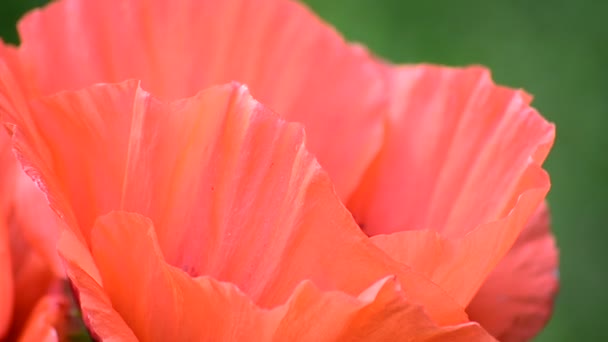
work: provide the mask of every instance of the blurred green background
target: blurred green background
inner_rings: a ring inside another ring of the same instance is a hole
[[[608,2],[597,1],[523,0],[498,1],[476,0],[442,1],[372,0],[307,0],[310,6],[352,40],[362,42],[378,55],[397,63],[428,62],[451,65],[483,64],[490,67],[497,83],[524,88],[535,95],[534,105],[558,127],[556,144],[546,165],[552,177],[553,185],[549,198],[553,213],[554,226],[561,252],[561,290],[553,319],[537,341],[608,341],[608,331],[605,326],[608,300],[608,264],[603,262],[608,255],[608,232],[603,214],[608,212],[605,198],[608,186],[608,138],[605,134],[608,126],[608,23]],[[42,0],[1,0],[0,5],[0,37],[16,43],[15,21],[28,9],[47,2]]]

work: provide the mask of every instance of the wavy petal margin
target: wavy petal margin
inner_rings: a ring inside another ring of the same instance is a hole
[[[542,201],[550,187],[549,178],[541,166],[554,140],[554,126],[548,123],[529,105],[530,99],[525,93],[494,85],[486,69],[475,67],[463,69],[422,65],[387,70],[393,79],[393,102],[386,130],[387,134],[383,148],[348,205],[356,219],[376,244],[398,260],[427,276],[443,288],[462,305],[466,306],[487,276],[509,249],[534,211]]]
[[[11,125],[15,148],[30,174],[46,191],[51,202],[76,236],[88,245],[95,219],[116,209],[136,212],[153,219],[164,255],[169,263],[193,275],[209,275],[235,284],[259,305],[269,307],[284,303],[300,281],[310,280],[324,291],[339,290],[355,296],[376,281],[389,275],[396,275],[407,297],[424,308],[434,321],[443,326],[467,322],[464,307],[457,305],[437,286],[406,267],[394,261],[370,243],[339,200],[328,177],[305,147],[302,126],[281,121],[251,97],[243,86],[233,84],[210,88],[189,99],[163,103],[141,89],[135,80],[119,84],[98,85],[76,92],[66,92],[37,101],[30,106],[31,117],[43,131],[27,125],[22,129]]]
[[[103,284],[102,298],[80,298],[83,308],[95,307],[97,313],[84,311],[90,329],[94,332],[107,326],[107,320],[126,323],[134,335],[122,336],[126,340],[161,341],[169,339],[205,341],[236,341],[254,339],[261,341],[282,341],[292,339],[304,341],[361,341],[394,339],[416,341],[448,340],[453,341],[494,341],[491,337],[475,323],[441,328],[432,323],[421,307],[411,304],[403,294],[395,277],[389,276],[381,279],[357,296],[352,297],[340,292],[322,292],[308,280],[299,284],[285,304],[269,310],[258,307],[234,285],[206,276],[194,278],[165,262],[151,221],[140,215],[121,212],[114,212],[100,218],[95,225],[92,236],[92,256],[99,268],[100,280]],[[80,273],[82,277],[86,272],[79,265],[82,256],[71,251],[86,248],[82,245],[76,248],[70,244],[79,242],[74,238],[67,238],[59,244],[70,269]],[[95,320],[99,312],[113,315],[101,321]],[[104,334],[99,336],[101,340],[118,338]],[[98,282],[91,287],[101,287]]]
[[[340,35],[300,3],[282,0],[183,0],[178,3],[164,0],[105,1],[62,0],[29,14],[19,24],[22,45],[19,51],[19,62],[28,81],[27,88],[31,94],[47,95],[66,90],[75,90],[100,82],[119,82],[129,79],[141,79],[144,87],[162,99],[171,100],[192,96],[208,86],[236,81],[248,86],[256,98],[289,121],[301,122],[306,126],[310,149],[330,175],[340,196],[347,199],[380,147],[384,119],[376,113],[387,105],[385,84],[380,76],[381,72],[364,48],[346,44]]]

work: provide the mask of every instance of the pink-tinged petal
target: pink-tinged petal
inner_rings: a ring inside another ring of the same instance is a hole
[[[14,172],[14,161],[11,154],[10,143],[7,134],[0,134],[0,304],[0,339],[6,334],[10,326],[14,300],[13,269],[12,265],[13,259],[11,252],[11,236],[10,232],[9,219],[11,212],[11,203],[14,186],[11,181]]]
[[[417,230],[378,235],[371,237],[371,241],[396,260],[408,265],[440,286],[462,305],[467,305],[488,275],[494,268],[511,245],[506,243],[515,239],[519,231],[516,227],[523,227],[533,211],[534,205],[546,195],[546,189],[533,189],[523,193],[513,211],[503,219],[478,226],[475,230],[461,238],[446,238],[436,231],[432,230]],[[540,172],[534,177],[541,177],[546,179],[546,173]]]
[[[284,308],[286,312],[275,335],[275,340],[330,341],[390,341],[394,340],[405,341],[494,341],[494,339],[476,323],[468,323],[440,328],[432,322],[421,308],[408,301],[400,289],[400,285],[393,276],[378,280],[355,299],[338,292],[322,293],[308,282],[301,284]]]
[[[20,56],[25,73],[32,82],[32,93],[49,94],[64,90],[74,90],[100,82],[119,82],[129,79],[141,79],[144,88],[163,99],[177,99],[191,96],[212,85],[236,81],[247,85],[255,97],[288,120],[305,123],[311,149],[335,182],[338,193],[346,199],[381,146],[383,117],[377,113],[387,102],[379,69],[363,48],[346,44],[340,36],[302,5],[292,1],[272,0],[187,0],[178,2],[162,0],[107,1],[63,0],[29,14],[19,25],[22,41]]]
[[[16,191],[15,191],[13,219],[19,230],[22,235],[31,249],[44,260],[48,267],[59,277],[64,276],[63,266],[61,263],[57,254],[56,247],[59,236],[59,230],[62,223],[55,213],[50,208],[47,200],[42,192],[22,170],[18,170],[15,175]]]
[[[553,141],[555,128],[543,119],[529,104],[529,97],[521,92],[494,85],[486,69],[475,67],[463,69],[423,65],[388,70],[393,78],[393,100],[387,125],[387,134],[382,151],[361,185],[357,195],[349,204],[369,235],[383,234],[405,230],[434,229],[447,236],[462,236],[481,224],[505,215],[511,210],[519,194],[514,194],[520,179],[527,169],[542,163]]]
[[[56,279],[47,262],[31,250],[28,250],[19,257],[19,259],[13,261],[13,272],[14,306],[12,311],[10,332],[13,336],[21,331],[29,316],[39,299],[47,293],[51,285]],[[11,246],[14,251],[19,248],[24,248],[24,245],[13,245]]]
[[[9,234],[7,225],[4,222],[0,224],[0,301],[3,305],[0,305],[0,338],[6,334],[10,326],[12,315],[14,300],[14,290],[11,260],[10,245]]]
[[[555,245],[555,241],[550,231],[550,219],[547,207],[544,203],[536,212],[509,252],[490,275],[471,302],[467,310],[471,319],[480,323],[497,338],[506,342],[529,341],[545,326],[551,315],[554,300],[558,290],[558,253]]]
[[[431,278],[463,305],[467,304],[488,274],[511,246],[529,218],[545,196],[550,186],[548,176],[540,167],[554,140],[554,128],[529,106],[529,97],[523,93],[494,85],[487,71],[477,67],[462,69],[421,65],[391,70],[394,88],[384,147],[365,177],[357,192],[348,204],[355,218],[369,235],[388,234],[374,239],[379,246],[391,251],[391,255]]]
[[[27,125],[35,127],[35,123],[31,119],[29,111],[28,98],[28,92],[27,88],[29,83],[23,77],[22,70],[18,56],[18,50],[12,46],[6,45],[0,39],[0,118],[5,126],[7,121],[16,124],[23,126]],[[10,164],[14,164],[13,157],[11,159]],[[10,144],[7,144],[7,148],[10,148]],[[5,139],[3,134],[2,139]]]
[[[107,342],[123,342],[138,341],[130,328],[112,306],[110,300],[101,285],[101,277],[90,253],[79,238],[69,230],[64,230],[58,244],[58,250],[65,263],[66,272],[71,282],[78,302],[82,311],[82,317],[85,324],[96,340]]]
[[[31,312],[40,298],[47,294],[51,285],[56,281],[57,276],[50,267],[49,261],[40,253],[38,248],[30,243],[28,236],[19,224],[14,208],[15,202],[9,216],[5,218],[9,230],[10,250],[11,255],[9,259],[12,263],[12,276],[14,296],[14,305],[11,314],[11,319],[9,337],[11,339],[19,335]],[[13,181],[20,175],[13,162]]]
[[[237,288],[231,284],[220,282],[207,276],[192,278],[184,272],[169,265],[165,262],[151,221],[140,215],[116,212],[100,218],[95,225],[92,236],[92,253],[102,278],[104,290],[112,302],[111,304],[133,330],[138,339],[145,341],[185,340],[200,341],[238,341],[242,340],[273,341],[294,340],[315,341],[344,341],[400,339],[406,340],[494,341],[491,337],[475,323],[440,328],[433,324],[421,308],[408,302],[401,291],[395,277],[387,277],[378,281],[355,298],[339,292],[324,293],[306,280],[298,286],[286,304],[269,310],[259,308]],[[97,325],[90,325],[91,330],[96,331]]]
[[[88,243],[95,218],[114,210],[124,210],[143,214],[154,221],[162,250],[168,262],[192,275],[210,275],[220,280],[234,283],[257,303],[266,307],[284,303],[297,284],[308,278],[324,291],[338,289],[352,295],[357,294],[374,282],[390,274],[396,274],[406,295],[426,310],[438,324],[454,324],[467,321],[462,306],[456,305],[439,287],[394,261],[370,243],[339,200],[328,177],[305,147],[302,127],[279,120],[249,95],[244,87],[234,84],[210,88],[189,99],[166,103],[154,99],[133,81],[115,85],[99,85],[81,91],[63,93],[33,104],[32,117],[46,130],[37,132],[47,144],[39,148],[29,137],[34,133],[14,128],[15,145],[21,157],[73,231]],[[52,153],[46,154],[44,148],[52,148]]]
[[[51,282],[54,277],[49,267],[51,261],[41,254],[43,244],[50,247],[50,243],[39,238],[28,229],[24,227],[16,212],[20,210],[27,211],[29,216],[44,214],[39,209],[36,203],[24,203],[19,200],[29,195],[21,193],[21,181],[32,183],[30,179],[22,175],[12,152],[9,136],[4,132],[0,132],[0,267],[0,321],[0,337],[9,340],[15,339],[19,334],[38,299],[46,293]]]
[[[260,340],[267,340],[271,331],[263,329],[265,324],[276,324],[272,318],[267,322],[253,313],[256,306],[233,286],[220,283],[206,277],[200,278],[196,281],[184,272],[165,263],[153,229],[152,222],[137,214],[128,214],[117,212],[100,218],[95,225],[92,236],[92,255],[102,277],[103,290],[111,301],[111,305],[121,316],[139,340],[146,341],[239,341],[254,337]],[[93,324],[89,327],[94,331],[99,327]]]

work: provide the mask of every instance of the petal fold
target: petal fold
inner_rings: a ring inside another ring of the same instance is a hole
[[[424,274],[442,287],[462,305],[467,305],[485,278],[511,246],[529,218],[548,192],[550,185],[548,176],[540,166],[553,143],[554,128],[529,106],[530,97],[520,92],[494,85],[485,69],[475,67],[462,69],[422,65],[387,70],[393,79],[393,99],[383,148],[348,205],[360,226],[371,236],[385,234],[374,238],[378,246],[391,251],[392,256]]]
[[[82,319],[93,339],[106,342],[133,342],[138,341],[130,328],[112,306],[111,302],[101,284],[101,277],[90,252],[80,239],[72,231],[65,229],[58,242],[58,251],[64,261],[67,275],[72,283],[74,294],[82,312]]]
[[[392,260],[368,241],[339,200],[327,175],[306,149],[302,126],[283,122],[252,98],[244,87],[234,83],[205,90],[192,98],[165,103],[154,98],[132,80],[121,84],[99,85],[76,92],[67,92],[39,101],[32,106],[33,117],[45,130],[38,133],[46,144],[38,148],[29,131],[14,130],[15,145],[32,176],[37,179],[74,234],[88,245],[95,218],[117,209],[143,214],[154,222],[160,245],[168,263],[194,276],[207,275],[235,284],[259,305],[269,307],[284,303],[300,282],[308,278],[323,290],[339,290],[355,295],[379,279],[391,274],[397,276],[407,296],[424,307],[436,323],[443,324],[463,323],[467,319],[462,307],[453,302],[441,288],[406,267]],[[51,146],[51,153],[44,153]]]
[[[555,240],[550,231],[550,216],[546,203],[539,207],[511,249],[490,275],[472,301],[467,309],[471,319],[480,323],[499,340],[507,342],[527,341],[531,339],[545,326],[551,315],[554,300],[558,290],[558,254],[555,244]]]
[[[49,208],[43,195],[19,167],[12,151],[10,137],[4,132],[0,132],[0,272],[0,339],[13,340],[19,336],[35,305],[48,291],[49,287],[62,273],[53,247],[56,240],[56,222],[52,220],[45,221],[55,215]],[[30,225],[35,220],[43,224],[39,225]],[[0,55],[3,47],[0,46]]]
[[[169,339],[207,341],[236,341],[254,338],[260,341],[283,341],[289,339],[308,341],[358,341],[391,339],[396,338],[418,341],[448,340],[453,341],[495,341],[475,323],[440,328],[429,319],[422,308],[407,301],[395,277],[390,276],[380,280],[354,298],[340,292],[322,292],[309,281],[300,283],[286,304],[270,310],[259,308],[235,286],[206,276],[194,278],[165,262],[151,221],[140,215],[121,212],[114,212],[100,218],[95,225],[92,236],[92,254],[99,268],[105,293],[111,301],[111,305],[124,319],[140,341],[161,341]],[[94,332],[96,328],[94,323],[90,327]]]
[[[278,0],[190,0],[175,2],[142,0],[130,1],[113,0],[99,1],[64,0],[32,12],[21,21],[19,27],[22,43],[19,54],[23,72],[31,82],[29,86],[31,95],[50,94],[65,90],[75,90],[100,82],[119,82],[129,79],[141,79],[144,87],[162,99],[171,100],[192,96],[208,86],[235,81],[248,85],[255,97],[288,120],[306,124],[310,147],[335,182],[338,193],[345,198],[351,193],[380,146],[382,135],[382,116],[377,114],[387,103],[380,70],[362,47],[347,45],[338,33],[298,2]]]
[[[103,284],[103,290],[111,301],[111,305],[121,316],[140,341],[166,341],[170,340],[187,341],[239,341],[255,336],[263,340],[268,339],[270,331],[265,331],[264,322],[260,319],[262,315],[254,315],[255,305],[232,285],[217,282],[205,277],[195,280],[183,271],[165,263],[151,221],[140,215],[116,212],[108,214],[97,221],[92,236],[92,255],[99,269]],[[273,324],[272,318],[268,323]]]

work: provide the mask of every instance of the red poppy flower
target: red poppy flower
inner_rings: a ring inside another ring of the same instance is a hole
[[[506,339],[526,339],[544,325],[555,290],[556,256],[546,221],[537,221],[499,265],[549,190],[548,176],[540,167],[553,142],[554,130],[529,104],[530,98],[522,92],[495,86],[482,68],[456,69],[432,66],[392,67],[373,58],[362,47],[349,45],[301,5],[286,0],[170,1],[64,0],[29,14],[20,24],[21,48],[4,47],[0,65],[0,109],[20,158],[67,226],[58,245],[90,331],[100,340],[288,340],[492,340],[491,336],[465,313],[465,309],[494,336]],[[501,286],[503,268],[521,277],[509,287]],[[506,310],[494,315],[496,297]],[[520,309],[521,298],[537,304]],[[537,323],[521,325],[521,317]]]

